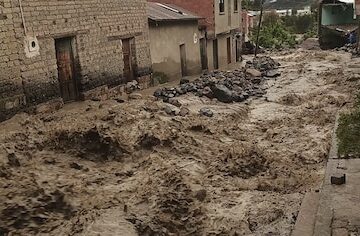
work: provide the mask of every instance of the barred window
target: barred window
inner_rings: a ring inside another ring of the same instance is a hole
[[[225,0],[219,0],[219,7],[220,13],[224,13],[225,11]]]

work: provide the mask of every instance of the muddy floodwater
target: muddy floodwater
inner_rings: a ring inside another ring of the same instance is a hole
[[[182,116],[168,115],[165,111],[168,105],[149,96],[123,103],[114,100],[90,101],[68,104],[56,112],[36,115],[20,114],[0,125],[0,235],[141,235],[290,235],[295,223],[302,200],[307,191],[319,189],[321,185],[337,112],[351,99],[352,82],[347,81],[353,75],[346,68],[352,61],[350,54],[336,52],[310,51],[298,50],[271,56],[281,63],[281,77],[265,80],[266,95],[242,102],[228,104],[188,94],[177,98],[181,105],[189,110],[189,114]],[[201,116],[198,111],[205,107],[214,112],[212,117]]]

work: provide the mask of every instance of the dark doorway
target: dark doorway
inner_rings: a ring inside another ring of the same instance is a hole
[[[219,68],[218,53],[218,40],[216,39],[214,40],[213,41],[213,59],[214,69],[218,69]]]
[[[231,7],[232,9],[231,5],[232,5],[229,0],[228,7],[228,14],[227,12],[228,16],[228,26],[231,26],[232,22],[232,12]]]
[[[78,93],[76,76],[75,69],[73,49],[72,42],[73,44],[73,38],[62,38],[55,40],[55,45],[57,62],[58,72],[58,76],[60,88],[61,95],[65,103],[66,102],[76,100],[78,97],[79,93]]]
[[[181,66],[181,70],[182,76],[186,76],[187,75],[187,71],[186,54],[186,49],[185,44],[181,44],[180,47],[180,52]]]
[[[134,46],[134,39],[132,38],[122,39],[122,45],[123,57],[124,67],[123,72],[125,79],[126,82],[132,81],[134,78],[134,62],[133,58],[135,57]]]
[[[207,70],[208,68],[207,51],[206,40],[205,38],[201,38],[200,41],[200,50],[201,60],[202,70]]]
[[[239,40],[234,41],[236,42],[236,62],[239,62],[240,60],[240,45],[239,47],[240,43]]]
[[[227,61],[229,65],[232,61],[232,57],[231,59],[232,56],[231,49],[231,39],[229,36],[227,39]]]

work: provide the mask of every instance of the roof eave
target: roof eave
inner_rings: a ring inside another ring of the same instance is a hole
[[[176,19],[159,19],[149,18],[151,17],[147,18],[151,21],[156,22],[174,22],[189,21],[197,21],[202,18],[192,18]]]

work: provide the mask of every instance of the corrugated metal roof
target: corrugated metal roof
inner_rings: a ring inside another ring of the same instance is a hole
[[[148,2],[148,17],[150,20],[157,21],[174,21],[191,20],[195,20],[200,19],[202,18],[186,10],[172,4],[163,4],[152,2]]]

